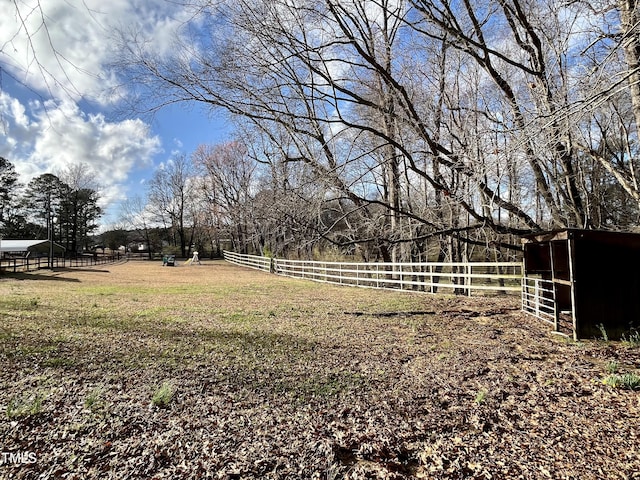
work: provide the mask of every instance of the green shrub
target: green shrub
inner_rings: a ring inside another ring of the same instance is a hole
[[[610,360],[612,361],[607,362],[606,367],[607,373],[614,374],[618,372],[619,364],[619,362],[615,360]]]
[[[160,408],[167,408],[171,401],[172,401],[175,390],[173,386],[170,382],[164,382],[154,393],[152,397],[152,404]]]
[[[625,335],[622,336],[622,340],[629,346],[635,348],[640,347],[640,331],[637,330],[632,333],[630,333],[628,337]]]
[[[627,373],[623,374],[614,374],[610,375],[603,380],[604,384],[612,387],[625,389],[632,390],[636,390],[640,389],[640,376],[633,373]]]
[[[602,323],[598,325],[597,326],[601,333],[602,334],[602,338],[605,342],[609,340],[609,338],[606,330],[603,324]]]
[[[12,399],[9,403],[6,410],[6,414],[9,419],[24,417],[39,414],[42,410],[42,404],[45,398],[45,395],[41,393],[36,393],[34,394]]]
[[[484,403],[487,397],[487,391],[485,390],[481,390],[477,392],[477,393],[474,400],[476,404],[479,404]]]
[[[103,403],[102,399],[103,389],[100,387],[96,387],[90,392],[85,399],[84,403],[84,407],[92,411],[96,411],[101,407]]]

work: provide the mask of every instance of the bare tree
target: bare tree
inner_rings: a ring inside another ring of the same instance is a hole
[[[230,142],[214,147],[202,145],[192,154],[194,164],[204,173],[202,188],[209,201],[218,229],[227,224],[227,232],[231,239],[235,248],[245,253],[257,251],[261,253],[260,242],[255,239],[251,210],[254,194],[256,165],[248,158],[246,150],[243,145],[237,142]]]
[[[149,184],[148,197],[150,211],[155,215],[156,221],[164,225],[166,230],[170,232],[173,244],[179,246],[182,256],[187,257],[190,251],[197,219],[193,214],[192,206],[196,200],[196,191],[194,181],[194,174],[189,160],[183,155],[177,155],[156,170]]]
[[[630,124],[623,105],[631,105],[627,82],[619,94],[597,97],[619,115],[608,123],[596,119],[596,108],[588,107],[582,86],[589,83],[588,61],[581,57],[576,46],[590,52],[583,30],[586,7],[577,2],[502,0],[448,2],[437,0],[380,1],[352,0],[244,2],[240,1],[201,4],[195,36],[185,29],[173,56],[150,56],[139,36],[126,39],[122,61],[142,89],[158,100],[157,105],[182,101],[203,102],[250,121],[270,140],[281,159],[272,165],[301,165],[322,187],[327,213],[317,225],[317,238],[349,248],[360,243],[376,250],[383,259],[420,256],[429,250],[429,239],[434,238],[441,258],[468,258],[476,246],[496,254],[496,246],[518,250],[514,236],[550,228],[603,226],[593,212],[603,212],[600,194],[619,184],[618,192],[635,196],[635,121]],[[612,155],[611,131],[614,125],[628,128],[624,155]],[[634,33],[633,16],[620,8],[623,32]],[[633,72],[630,43],[619,43],[626,54],[626,72]],[[607,172],[606,184],[593,183],[594,172]],[[599,135],[593,136],[593,125],[602,125]],[[242,222],[257,217],[245,211]],[[284,181],[276,189],[286,191]]]
[[[151,261],[153,254],[159,250],[162,246],[155,239],[154,233],[155,227],[153,219],[154,216],[151,210],[151,206],[143,196],[134,196],[121,203],[121,207],[120,216],[122,221],[127,228],[135,231],[137,235],[141,236],[145,241],[148,247],[148,257]]]

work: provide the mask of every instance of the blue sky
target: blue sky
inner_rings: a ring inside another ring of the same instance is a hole
[[[74,163],[86,164],[93,173],[101,192],[106,224],[116,223],[120,204],[128,198],[143,195],[145,184],[158,166],[176,154],[189,155],[199,144],[223,142],[231,137],[232,131],[221,112],[211,112],[199,105],[174,105],[161,110],[152,119],[122,114],[124,90],[114,95],[114,87],[121,81],[110,67],[114,50],[111,40],[117,28],[135,28],[145,33],[159,53],[171,47],[173,35],[188,18],[188,13],[177,9],[175,2],[155,0],[11,0],[0,18],[0,155],[14,164],[24,183],[43,173],[57,173]]]

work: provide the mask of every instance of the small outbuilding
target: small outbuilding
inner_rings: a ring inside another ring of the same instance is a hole
[[[525,236],[522,241],[524,249],[524,273],[522,297],[523,310],[552,323],[556,332],[568,335],[575,339],[598,338],[620,339],[623,335],[640,328],[640,234],[576,229],[565,229]]]

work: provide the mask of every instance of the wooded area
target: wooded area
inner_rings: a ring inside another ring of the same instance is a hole
[[[122,245],[120,233],[133,232],[156,252],[169,247],[186,257],[192,249],[220,254],[222,249],[295,258],[352,258],[365,261],[511,261],[521,256],[520,235],[563,228],[633,231],[639,225],[638,126],[640,119],[640,45],[637,2],[629,0],[564,1],[554,0],[257,0],[188,0],[181,5],[190,16],[164,49],[148,47],[152,33],[128,29],[115,32],[121,46],[113,72],[122,79],[119,97],[129,100],[128,113],[153,112],[171,104],[205,104],[214,116],[226,112],[235,126],[235,139],[218,145],[203,145],[188,154],[178,153],[158,168],[146,191],[126,201],[121,227],[112,235],[114,244]],[[70,245],[84,237],[82,232],[68,231]],[[91,194],[93,190],[71,185],[72,191]]]
[[[93,241],[92,235],[97,228],[102,211],[98,204],[99,196],[96,185],[86,167],[81,164],[77,166],[71,166],[65,171],[57,175],[46,173],[33,178],[26,186],[22,185],[14,166],[9,160],[0,157],[0,238],[27,239],[49,239],[63,246],[69,255],[73,255],[90,247]]]
[[[152,100],[157,108],[176,102],[200,102],[229,112],[238,126],[238,141],[198,149],[191,157],[200,186],[194,212],[174,211],[169,214],[182,242],[183,227],[211,226],[240,252],[268,252],[283,256],[311,257],[318,249],[368,260],[509,260],[520,251],[518,235],[564,227],[629,230],[637,225],[640,196],[637,180],[637,126],[640,115],[638,12],[636,2],[628,1],[415,0],[235,1],[187,2],[194,14],[165,54],[149,54],[143,32],[122,32],[120,69],[132,80],[127,86],[137,99]],[[165,200],[154,187],[151,198],[158,208]]]

